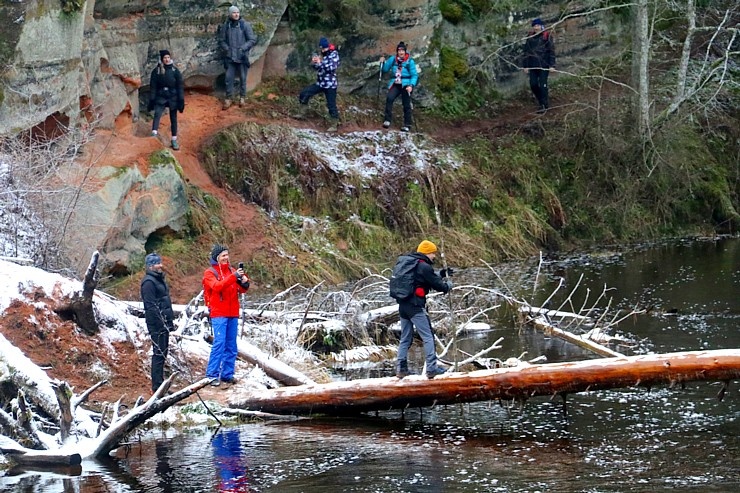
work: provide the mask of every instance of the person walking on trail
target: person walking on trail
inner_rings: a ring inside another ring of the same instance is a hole
[[[398,350],[396,370],[396,376],[401,379],[410,374],[407,359],[409,350],[413,341],[414,327],[422,340],[425,354],[426,370],[426,376],[431,379],[444,373],[445,369],[438,366],[433,332],[430,320],[426,310],[426,295],[432,290],[448,293],[454,286],[449,278],[452,274],[452,269],[442,269],[438,275],[433,269],[433,264],[438,250],[435,244],[425,239],[418,246],[416,251],[399,257],[397,266],[403,262],[412,262],[411,294],[403,299],[398,299],[400,320],[402,330]],[[391,294],[394,295],[392,286]]]
[[[331,122],[327,132],[337,132],[340,122],[340,118],[336,102],[338,82],[337,75],[337,71],[340,64],[340,58],[337,50],[335,46],[329,42],[327,38],[321,37],[319,41],[319,46],[321,53],[314,53],[311,59],[311,63],[317,74],[317,82],[304,88],[299,95],[300,110],[297,116],[301,119],[306,117],[309,102],[312,97],[320,93],[325,95],[327,108]]]
[[[171,125],[171,147],[178,151],[180,147],[177,138],[178,127],[177,112],[183,113],[185,107],[183,78],[179,70],[174,64],[169,50],[160,50],[160,62],[152,72],[150,82],[150,95],[147,109],[149,112],[154,111],[154,116],[151,135],[157,137],[161,118],[165,109],[169,107],[169,113]]]
[[[204,271],[203,279],[204,299],[209,310],[211,322],[214,334],[214,338],[206,371],[206,377],[213,379],[212,386],[218,386],[222,382],[235,384],[234,374],[237,351],[237,332],[240,306],[239,301],[239,295],[248,292],[250,281],[241,264],[236,270],[230,265],[228,247],[216,243],[211,252],[210,267]]]
[[[225,111],[231,106],[234,95],[234,85],[237,74],[240,80],[239,84],[239,106],[243,108],[245,104],[247,85],[247,76],[250,65],[249,58],[249,53],[252,47],[256,44],[257,40],[250,23],[240,18],[240,9],[233,5],[229,9],[229,17],[219,30],[219,43],[224,55],[226,96],[222,107]]]
[[[416,64],[407,51],[406,44],[402,41],[397,45],[396,56],[388,58],[382,57],[380,59],[382,74],[392,70],[393,77],[389,83],[386,101],[384,116],[383,128],[390,128],[392,121],[392,108],[395,101],[400,95],[402,99],[404,122],[401,128],[401,132],[409,132],[412,124],[412,108],[411,95],[418,81],[418,74]]]
[[[145,275],[141,282],[140,291],[145,313],[146,326],[152,341],[151,379],[152,381],[152,394],[160,387],[164,380],[164,365],[168,352],[169,333],[174,330],[174,315],[168,285],[166,284],[161,257],[156,253],[150,253],[145,258]]]
[[[529,77],[530,88],[538,103],[538,113],[545,113],[549,107],[548,78],[550,71],[555,65],[555,56],[554,43],[550,32],[546,30],[543,22],[539,17],[531,22],[532,28],[526,40],[524,49],[523,70]]]

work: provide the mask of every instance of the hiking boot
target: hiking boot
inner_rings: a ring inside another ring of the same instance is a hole
[[[437,367],[427,370],[426,374],[428,379],[432,379],[436,376],[444,374],[447,371],[443,368]]]
[[[152,130],[151,135],[153,137],[158,138],[158,132],[154,130]]]
[[[306,104],[301,103],[296,111],[292,116],[296,119],[300,120],[304,120],[308,118],[309,108],[310,107]]]
[[[382,125],[384,129],[385,128],[386,129],[390,127],[391,123],[390,121],[384,121]]]
[[[246,102],[246,101],[245,97],[240,97],[239,102],[239,107],[242,108],[245,106]]]
[[[171,141],[171,146],[173,150],[180,150],[180,146],[179,145],[178,140],[174,139],[172,140]]]
[[[334,133],[338,131],[338,128],[340,124],[338,120],[334,120],[332,124],[327,128],[327,132],[332,133]]]
[[[538,110],[535,112],[538,114],[545,114],[547,111],[547,106],[543,104],[544,105],[540,105]]]
[[[231,107],[232,103],[231,99],[226,99],[223,101],[222,110],[226,110]]]
[[[396,377],[400,379],[402,379],[407,376],[411,374],[409,371],[408,367],[407,362],[400,362],[397,364],[396,371]]]
[[[232,385],[237,383],[237,379],[233,377],[232,378],[222,379],[221,378],[221,382]]]
[[[410,131],[410,127],[408,126],[402,126],[400,130],[402,131],[400,132],[408,132]]]
[[[211,386],[217,387],[221,385],[221,381],[216,377],[206,377],[208,378],[212,378],[212,379],[210,383]]]

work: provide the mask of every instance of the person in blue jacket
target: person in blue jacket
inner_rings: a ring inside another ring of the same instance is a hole
[[[396,51],[396,56],[385,59],[385,57],[381,57],[380,62],[382,65],[381,70],[383,74],[392,70],[393,77],[389,84],[386,100],[383,128],[389,128],[392,121],[392,110],[393,104],[400,94],[402,101],[404,116],[404,121],[401,131],[405,132],[409,132],[412,124],[412,115],[411,94],[418,81],[418,74],[415,62],[410,56],[407,50],[406,44],[403,41],[398,44]]]

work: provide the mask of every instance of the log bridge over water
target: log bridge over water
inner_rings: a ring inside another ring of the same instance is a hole
[[[724,383],[718,397],[723,398],[731,380],[740,379],[740,349],[719,350],[628,356],[573,362],[531,365],[459,373],[448,373],[430,380],[420,374],[400,379],[389,377],[287,387],[257,392],[230,402],[231,407],[280,414],[305,415],[345,415],[365,412],[494,400],[527,399],[538,396],[554,396],[587,391],[631,387],[650,387],[658,385],[675,385],[693,381],[720,381]]]

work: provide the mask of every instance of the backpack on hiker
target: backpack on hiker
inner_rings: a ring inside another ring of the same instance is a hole
[[[409,255],[403,255],[398,257],[397,261],[393,269],[389,284],[390,290],[390,296],[398,301],[404,301],[409,299],[414,295],[416,287],[415,276],[416,267],[420,260]]]

